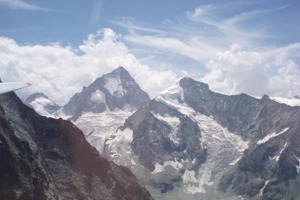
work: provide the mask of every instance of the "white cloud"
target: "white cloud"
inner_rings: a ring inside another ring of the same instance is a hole
[[[135,24],[134,24],[132,19],[124,19],[114,23],[128,30],[128,34],[123,37],[128,42],[132,43],[138,50],[138,52],[146,52],[142,56],[146,57],[147,53],[157,53],[163,55],[184,57],[199,62],[199,65],[203,64],[214,57],[217,53],[217,52],[225,50],[230,44],[237,43],[246,46],[252,47],[257,45],[259,41],[262,41],[269,36],[261,29],[246,30],[245,27],[239,26],[245,22],[257,18],[258,18],[270,12],[269,10],[253,10],[242,12],[228,12],[228,10],[234,10],[232,3],[228,3],[224,4],[212,4],[200,6],[191,11],[186,13],[186,19],[181,19],[176,22],[169,22],[160,27],[150,28]],[[181,67],[185,68],[188,66],[183,66]],[[185,63],[181,63],[177,65],[184,64]]]
[[[3,81],[17,81],[32,82],[33,86],[25,90],[20,90],[19,95],[27,95],[34,92],[43,92],[59,104],[64,104],[74,94],[81,91],[83,85],[87,86],[100,76],[111,71],[119,66],[124,66],[132,75],[144,90],[153,97],[170,85],[174,84],[178,80],[174,72],[166,70],[152,70],[149,66],[141,64],[134,55],[130,54],[126,45],[118,40],[120,36],[110,29],[104,29],[95,34],[91,34],[77,50],[68,46],[64,47],[56,44],[41,46],[43,45],[19,45],[12,39],[0,37],[0,63],[1,67],[0,72]]]
[[[2,5],[12,9],[16,9],[29,10],[37,10],[41,8],[37,6],[32,4],[27,3],[21,0],[0,0],[0,5]]]
[[[195,19],[200,17],[206,14],[208,14],[208,13],[212,8],[212,6],[210,5],[206,5],[204,6],[200,6],[196,8],[195,9],[193,12],[187,12],[187,14],[191,19]]]
[[[202,81],[206,82],[215,90],[223,93],[230,94],[248,93],[248,94],[256,96],[261,96],[264,94],[268,94],[272,96],[291,97],[300,94],[300,72],[299,67],[293,59],[294,58],[287,56],[293,51],[300,51],[300,46],[295,44],[282,48],[268,50],[259,52],[255,51],[243,50],[241,46],[237,44],[232,44],[229,49],[223,52],[219,52],[216,58],[211,60],[207,65],[208,72],[202,79]]]
[[[216,53],[218,49],[211,44],[203,43],[202,40],[197,37],[186,38],[187,41],[183,41],[177,38],[171,37],[156,36],[144,35],[139,35],[128,35],[124,37],[127,41],[142,45],[149,48],[155,48],[155,50],[164,53],[173,54],[186,57],[192,59],[196,61],[202,62],[207,59],[212,57]]]
[[[269,38],[271,36],[265,32],[265,27],[259,27],[259,25],[256,26],[252,24],[248,26],[247,24],[253,22],[253,20],[258,20],[265,16],[283,8],[278,8],[262,10],[255,9],[253,10],[242,11],[240,5],[238,7],[239,2],[231,2],[233,3],[211,4],[205,5],[198,7],[192,12],[187,12],[187,19],[197,24],[195,26],[203,27],[204,31],[208,32],[215,35],[218,34],[222,39],[222,40],[227,42],[227,45],[231,43],[237,43],[249,46],[257,41],[262,41]]]

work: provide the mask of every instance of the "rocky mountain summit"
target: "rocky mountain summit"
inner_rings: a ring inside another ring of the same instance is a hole
[[[110,73],[104,75],[98,78],[87,87],[83,87],[82,91],[74,95],[67,104],[62,107],[62,114],[68,116],[83,132],[90,143],[102,154],[104,150],[105,141],[116,131],[118,127],[122,125],[128,117],[150,101],[148,94],[143,91],[131,76],[126,69],[122,67],[119,67]]]
[[[92,84],[87,87],[83,87],[82,91],[74,95],[67,104],[63,106],[63,111],[66,115],[70,115],[75,122],[80,117],[85,113],[89,112],[98,113],[102,113],[106,111],[111,111],[128,108],[131,109],[138,109],[145,105],[150,100],[148,94],[141,90],[139,86],[124,67],[119,67],[110,73],[103,76],[95,80]]]
[[[30,108],[24,105],[18,97],[12,93],[0,95],[0,163],[0,199],[6,200],[21,199],[35,199],[39,200],[48,199],[101,199],[105,200],[110,199],[152,199],[149,193],[139,185],[134,175],[127,168],[118,166],[113,163],[106,160],[88,143],[79,129],[70,122],[62,119],[54,119],[40,116]]]

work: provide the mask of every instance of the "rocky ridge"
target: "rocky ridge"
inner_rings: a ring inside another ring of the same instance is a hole
[[[54,119],[40,116],[36,112],[24,105],[18,97],[12,93],[0,95],[0,160],[1,164],[0,169],[0,175],[1,179],[0,188],[0,195],[1,199],[36,199],[40,200],[45,199],[131,199],[152,199],[151,195],[143,188],[139,185],[134,175],[126,168],[117,166],[113,163],[106,160],[88,143],[79,129],[70,122],[62,119]]]

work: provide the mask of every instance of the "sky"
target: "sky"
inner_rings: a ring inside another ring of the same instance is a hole
[[[150,1],[142,0],[63,0],[40,1],[34,0],[0,0],[0,77],[4,82],[17,81],[32,82],[32,87],[16,92],[22,99],[35,92],[43,92],[51,99],[61,105],[65,104],[75,93],[80,92],[83,86],[87,86],[97,78],[121,66],[125,67],[137,82],[152,98],[168,87],[173,85],[185,76],[208,83],[212,90],[229,95],[244,93],[259,97],[265,94],[272,96],[291,98],[296,95],[300,95],[300,28],[299,24],[300,14],[300,0],[229,0],[225,1],[213,0],[154,0]]]

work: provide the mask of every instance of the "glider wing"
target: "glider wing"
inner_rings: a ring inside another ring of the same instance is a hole
[[[8,82],[6,83],[0,83],[0,94],[1,94],[13,91],[24,88],[25,87],[31,86],[31,84],[30,83],[16,82]]]

